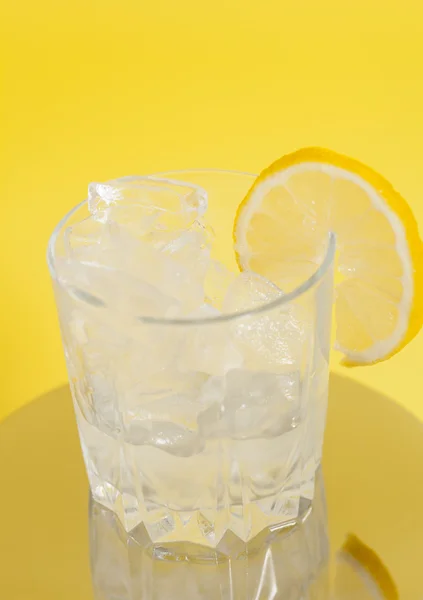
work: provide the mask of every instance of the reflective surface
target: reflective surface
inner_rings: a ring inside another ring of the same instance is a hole
[[[95,600],[173,600],[176,589],[180,597],[186,600],[272,600],[277,597],[286,600],[325,600],[329,595],[329,576],[328,572],[329,546],[325,497],[322,478],[320,471],[317,477],[313,508],[302,523],[274,533],[271,541],[260,536],[248,544],[232,548],[234,558],[230,559],[219,552],[207,553],[203,561],[199,555],[188,548],[186,553],[153,546],[145,528],[142,524],[128,534],[115,514],[94,501],[90,502],[89,518],[91,565]],[[189,559],[195,554],[196,560]]]
[[[38,399],[0,424],[0,467],[1,479],[0,512],[0,598],[13,600],[93,600],[90,566],[88,515],[88,489],[76,429],[70,395],[67,388],[60,388]],[[401,599],[420,600],[422,596],[421,561],[423,554],[423,479],[420,474],[423,461],[423,428],[420,422],[387,398],[345,377],[331,376],[328,421],[323,464],[325,476],[331,554],[342,545],[347,533],[353,532],[378,553],[397,583]],[[162,582],[152,569],[154,589],[159,589]],[[175,591],[173,598],[187,598]],[[256,591],[259,579],[255,574]]]

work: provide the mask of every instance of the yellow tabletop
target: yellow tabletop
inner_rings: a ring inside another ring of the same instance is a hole
[[[92,600],[88,542],[88,489],[80,452],[70,395],[67,387],[62,387],[37,399],[8,418],[0,426],[0,467],[2,490],[0,497],[0,598],[14,600]],[[398,585],[400,597],[406,600],[418,600],[422,598],[421,563],[423,552],[423,480],[420,474],[420,466],[423,462],[423,427],[414,417],[384,396],[345,377],[332,375],[324,463],[332,554],[341,545],[346,535],[351,531],[377,551]]]

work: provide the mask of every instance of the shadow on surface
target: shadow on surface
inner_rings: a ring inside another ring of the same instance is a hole
[[[87,488],[68,386],[51,391],[13,414],[0,425],[0,469],[3,492],[0,497],[0,560],[2,567],[0,582],[0,596],[13,600],[91,600],[88,554],[87,512]],[[384,396],[346,377],[332,374],[324,462],[331,537],[333,548],[339,547],[346,532],[353,531],[379,553],[397,581],[402,597],[412,600],[421,596],[419,565],[423,551],[423,426],[411,415]]]

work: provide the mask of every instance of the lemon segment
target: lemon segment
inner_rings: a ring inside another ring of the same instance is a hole
[[[337,554],[334,600],[398,600],[399,594],[393,579],[377,554],[354,535],[349,535],[346,541]]]
[[[241,270],[252,270],[272,280],[286,291],[290,291],[310,277],[322,262],[326,247],[328,231],[334,231],[337,237],[337,266],[338,272],[335,299],[335,311],[337,326],[337,347],[344,355],[344,364],[351,366],[374,363],[387,358],[405,346],[421,329],[423,318],[423,248],[414,217],[407,203],[382,176],[356,160],[319,148],[307,148],[282,157],[261,173],[239,207],[234,223],[234,238],[237,260]]]

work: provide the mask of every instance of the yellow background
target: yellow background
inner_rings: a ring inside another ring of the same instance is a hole
[[[24,0],[15,3],[0,1],[0,54],[1,292],[0,331],[2,387],[0,417],[67,380],[54,304],[45,258],[47,239],[58,219],[85,196],[87,182],[124,175],[190,167],[218,167],[256,172],[280,155],[304,145],[323,145],[359,158],[386,175],[410,202],[421,224],[423,220],[422,179],[423,149],[423,3],[419,0],[388,2],[380,0],[244,0],[201,2],[194,0],[115,1],[107,0]],[[348,372],[350,376],[386,394],[423,419],[421,360],[423,343],[422,334],[389,363]],[[334,370],[341,370],[334,356]]]

